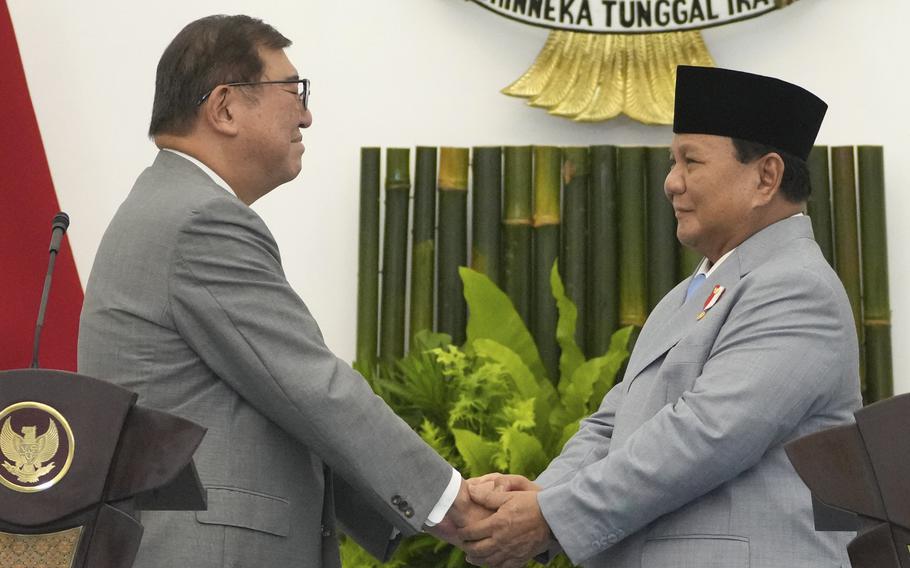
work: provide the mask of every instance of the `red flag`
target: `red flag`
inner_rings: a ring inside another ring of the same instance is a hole
[[[36,318],[47,265],[52,218],[60,210],[31,101],[6,0],[0,0],[0,370],[28,367],[30,363]],[[57,258],[41,344],[40,363],[42,368],[75,370],[78,321],[83,299],[83,294],[68,240],[64,239]]]

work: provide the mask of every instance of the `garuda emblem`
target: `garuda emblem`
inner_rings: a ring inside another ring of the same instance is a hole
[[[598,122],[612,119],[621,113],[646,124],[672,124],[674,106],[675,72],[677,65],[715,66],[701,35],[701,29],[727,24],[761,16],[793,4],[797,0],[472,0],[478,5],[507,18],[552,30],[536,60],[522,76],[501,91],[505,94],[528,99],[528,105],[544,108],[551,114],[585,122]]]
[[[38,402],[19,402],[0,411],[0,485],[17,492],[31,493],[43,491],[53,486],[68,473],[74,457],[75,442],[71,428],[65,417],[52,407]]]
[[[55,456],[59,448],[59,434],[53,420],[49,420],[47,429],[42,435],[36,435],[37,425],[21,427],[22,435],[15,434],[11,424],[11,418],[7,417],[0,431],[0,451],[6,459],[13,462],[3,461],[0,465],[23,483],[36,483],[44,476],[53,471],[56,463],[52,462],[45,464]]]

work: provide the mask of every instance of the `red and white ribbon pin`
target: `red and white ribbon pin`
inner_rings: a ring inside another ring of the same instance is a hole
[[[697,320],[702,320],[706,315],[707,311],[711,309],[717,302],[720,298],[723,293],[726,289],[725,287],[720,285],[716,285],[713,289],[711,293],[705,302],[703,306],[703,311],[697,316]]]

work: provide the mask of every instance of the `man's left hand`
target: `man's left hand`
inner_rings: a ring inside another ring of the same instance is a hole
[[[547,550],[552,537],[549,527],[540,510],[537,499],[539,488],[535,487],[528,491],[490,491],[487,483],[486,486],[473,486],[469,488],[472,498],[484,507],[498,510],[495,514],[478,522],[473,523],[458,531],[458,536],[464,543],[463,547],[466,552],[468,562],[473,564],[498,568],[516,568],[522,566],[533,557]]]

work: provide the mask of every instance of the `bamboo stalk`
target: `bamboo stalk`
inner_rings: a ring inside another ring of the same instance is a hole
[[[645,149],[641,147],[620,147],[619,152],[619,222],[621,249],[620,254],[619,286],[620,294],[619,317],[621,326],[630,325],[640,327],[644,324],[648,311],[648,285],[646,267],[646,230],[645,207],[646,207],[644,170],[645,166]]]
[[[471,268],[487,275],[495,284],[500,285],[501,232],[500,227],[502,216],[502,149],[498,147],[476,147],[473,151],[472,240]]]
[[[560,233],[560,185],[561,155],[559,148],[550,146],[535,146],[534,151],[534,213],[533,217],[534,235],[534,252],[532,298],[533,312],[531,330],[537,344],[544,366],[551,381],[558,382],[559,349],[556,339],[557,309],[550,285],[550,275],[559,253]]]
[[[867,387],[865,377],[864,344],[862,320],[860,260],[859,255],[854,150],[853,146],[831,147],[833,216],[834,222],[834,236],[835,268],[844,286],[850,301],[860,346],[860,374],[862,393],[866,397]]]
[[[414,347],[414,337],[420,330],[433,330],[434,306],[435,260],[436,179],[437,151],[436,147],[417,147],[416,152],[415,182],[413,213],[410,305],[409,346]]]
[[[833,267],[834,263],[833,234],[831,215],[831,188],[829,172],[828,146],[815,146],[811,151],[807,164],[809,169],[811,192],[807,205],[807,212],[812,222],[814,237],[824,256]]]
[[[380,149],[363,147],[361,152],[358,274],[357,329],[355,367],[368,378],[372,377],[377,361],[377,344],[379,301],[379,225]]]
[[[891,347],[891,315],[889,295],[885,204],[885,190],[883,148],[879,146],[861,146],[857,148],[858,158],[862,262],[865,347],[866,393],[869,403],[893,396],[892,356]]]
[[[587,320],[585,287],[586,283],[586,252],[587,208],[589,176],[588,147],[570,147],[563,149],[563,209],[562,220],[563,228],[562,251],[560,262],[560,271],[563,277],[566,294],[577,307],[576,341],[583,352],[586,351],[586,337],[584,332]]]
[[[503,250],[501,279],[502,287],[514,304],[517,311],[525,323],[530,326],[531,275],[532,173],[531,148],[527,146],[505,148],[504,169],[504,191],[502,240]]]
[[[676,237],[676,220],[673,208],[664,191],[664,183],[669,172],[669,147],[653,147],[646,150],[647,172],[646,180],[647,188],[647,263],[650,268],[648,275],[648,310],[652,310],[663,297],[668,292],[675,286],[679,279],[677,274],[679,249]]]
[[[612,334],[619,326],[618,292],[619,288],[618,258],[619,254],[617,164],[617,152],[614,146],[601,145],[590,148],[591,176],[589,187],[588,230],[589,241],[587,249],[588,265],[586,291],[586,308],[589,313],[586,325],[586,347],[588,357],[597,357],[607,352]]]
[[[388,148],[386,154],[386,191],[385,226],[383,244],[382,307],[380,325],[380,359],[385,362],[392,362],[404,356],[406,276],[407,252],[407,232],[409,221],[409,192],[410,188],[409,165],[409,148]]]
[[[459,266],[467,266],[467,192],[469,152],[467,148],[444,147],[440,149],[438,186],[439,194],[438,269],[437,280],[438,299],[437,304],[437,323],[438,331],[449,334],[455,344],[461,344],[465,341],[466,331],[466,305],[463,293],[463,286],[458,270]]]

